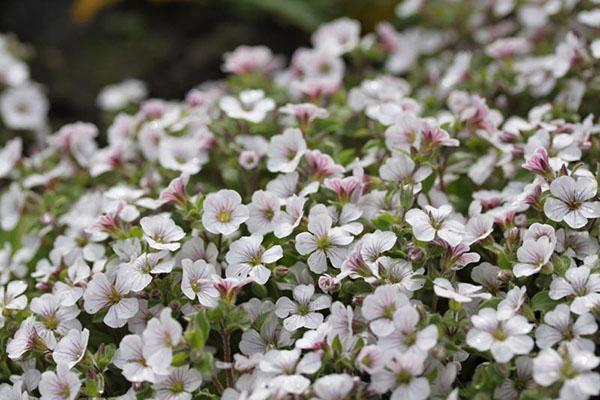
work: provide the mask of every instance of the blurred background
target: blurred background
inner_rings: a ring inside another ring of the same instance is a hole
[[[14,32],[21,41],[31,45],[30,60],[32,79],[44,85],[51,103],[50,116],[53,127],[79,120],[97,122],[101,115],[95,104],[96,96],[103,86],[130,78],[137,78],[147,82],[151,97],[168,99],[181,98],[192,87],[204,81],[221,78],[222,54],[241,44],[265,44],[288,59],[296,48],[309,44],[311,32],[321,23],[344,15],[360,20],[364,30],[370,30],[377,22],[393,15],[397,0],[45,0],[1,0],[0,5],[0,33]]]

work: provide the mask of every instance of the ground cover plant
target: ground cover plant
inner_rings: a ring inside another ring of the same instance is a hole
[[[600,315],[599,204],[598,193],[600,146],[597,99],[600,94],[600,6],[597,1],[463,1],[431,2],[408,0],[372,32],[362,32],[359,23],[345,17],[323,25],[312,35],[312,47],[298,49],[288,62],[263,46],[241,46],[224,55],[226,79],[193,87],[182,102],[149,98],[142,82],[130,80],[105,88],[97,102],[113,121],[104,133],[91,123],[75,122],[48,133],[43,91],[31,83],[15,46],[2,46],[0,112],[8,140],[0,152],[0,398],[5,399],[306,399],[586,399],[600,394],[597,322]]]

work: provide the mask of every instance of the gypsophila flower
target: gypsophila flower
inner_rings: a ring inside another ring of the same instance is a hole
[[[46,371],[42,374],[39,389],[41,395],[41,399],[46,400],[75,400],[79,395],[79,391],[81,387],[81,382],[77,374],[69,370],[67,366],[63,364],[58,364],[56,371]]]
[[[193,261],[185,258],[182,262],[183,274],[181,282],[181,289],[184,295],[192,300],[197,297],[201,305],[208,307],[213,307],[218,303],[219,293],[215,286],[212,278],[215,274],[215,270],[213,265],[207,263],[203,260],[199,260]]]
[[[109,308],[103,320],[106,325],[113,328],[117,328],[125,325],[128,319],[134,316],[138,310],[138,299],[126,296],[131,290],[131,283],[126,282],[119,274],[113,282],[103,273],[96,273],[89,283],[83,295],[85,311],[89,314],[94,314],[103,309]]]
[[[280,318],[284,319],[283,323],[285,328],[289,331],[294,331],[303,327],[311,329],[315,329],[323,320],[323,314],[316,312],[328,308],[331,303],[330,297],[322,294],[315,294],[315,288],[311,285],[297,285],[293,291],[293,297],[295,302],[286,297],[279,298],[275,306],[275,314]]]
[[[395,330],[393,318],[396,311],[400,308],[408,304],[408,298],[395,286],[389,285],[385,285],[377,288],[374,293],[366,297],[363,304],[362,312],[364,316],[370,323],[371,330],[378,336],[387,336]]]
[[[533,361],[534,370],[533,375],[536,382],[543,386],[548,386],[558,381],[563,382],[559,395],[561,399],[586,399],[590,396],[597,396],[600,392],[600,374],[591,371],[600,364],[600,359],[593,354],[584,350],[580,350],[572,346],[567,346],[563,354],[559,354],[556,350],[549,348],[543,349]]]
[[[166,374],[171,363],[173,348],[180,342],[182,335],[182,329],[178,322],[172,318],[170,309],[166,308],[160,312],[160,316],[151,319],[143,333],[143,342],[148,354],[147,364],[151,367],[155,373],[162,375]]]
[[[76,329],[72,329],[59,341],[54,350],[52,356],[54,360],[57,364],[66,364],[70,370],[73,367],[82,360],[86,353],[89,337],[89,331],[87,328],[80,331]]]
[[[527,335],[531,330],[533,326],[523,317],[518,315],[505,320],[499,320],[497,312],[490,308],[482,308],[478,314],[470,318],[474,327],[470,329],[467,335],[466,341],[470,346],[475,348],[480,351],[491,351],[495,360],[501,363],[506,363],[515,355],[527,354],[533,347],[534,343],[532,338]]]
[[[324,272],[327,268],[327,260],[329,259],[334,267],[340,267],[345,253],[344,247],[352,242],[352,237],[339,227],[332,227],[333,222],[327,211],[320,211],[317,205],[310,212],[308,224],[308,232],[300,233],[296,238],[295,248],[300,254],[305,255],[311,254],[308,258],[308,265],[313,272],[320,273]]]
[[[181,245],[177,242],[183,238],[185,234],[181,228],[175,224],[173,220],[166,216],[159,215],[154,217],[144,217],[139,221],[144,233],[144,238],[153,249],[174,251],[179,249]]]
[[[565,277],[558,277],[554,278],[550,286],[549,297],[555,300],[561,299],[567,297],[572,300],[570,307],[571,311],[579,315],[585,313],[600,304],[600,273],[591,273],[591,269],[587,266],[571,267],[565,273]]]
[[[236,231],[242,223],[246,221],[249,217],[249,212],[247,207],[241,203],[241,198],[239,194],[232,190],[222,190],[218,192],[209,194],[205,199],[203,206],[202,222],[205,228],[211,233],[228,235]]]
[[[405,218],[407,222],[411,225],[416,239],[427,242],[431,241],[435,238],[441,239],[454,246],[461,242],[464,232],[464,226],[459,222],[448,218],[453,210],[449,205],[444,205],[439,208],[435,208],[431,206],[425,206],[425,211],[417,209],[412,209],[407,212]]]
[[[226,259],[229,264],[226,270],[227,276],[235,276],[244,278],[249,277],[253,278],[258,284],[266,284],[272,271],[264,265],[273,263],[280,259],[283,255],[281,246],[277,245],[265,250],[261,245],[263,238],[261,235],[251,235],[253,236],[241,238],[230,245],[230,250],[226,255]]]
[[[554,197],[548,198],[544,204],[544,212],[551,220],[559,222],[564,220],[567,225],[575,229],[583,227],[587,222],[588,218],[596,218],[600,217],[600,201],[590,201],[596,197],[597,189],[597,182],[593,179],[583,177],[576,180],[572,177],[566,176],[562,176],[553,181],[550,186],[550,191]]]

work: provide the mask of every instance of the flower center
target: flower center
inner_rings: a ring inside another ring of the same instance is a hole
[[[58,327],[59,323],[59,322],[55,314],[53,314],[46,319],[44,321],[45,326],[50,330],[54,330]]]
[[[390,320],[393,319],[393,315],[396,310],[394,305],[388,305],[383,308],[383,315],[385,318]]]
[[[306,315],[310,312],[309,308],[307,304],[300,304],[298,307],[298,313],[301,315]]]
[[[231,212],[227,210],[223,210],[217,214],[216,218],[219,222],[224,223],[230,222],[231,218]]]
[[[397,375],[397,382],[401,384],[406,384],[410,383],[413,377],[409,372],[402,370],[404,371],[400,371]]]
[[[503,341],[507,339],[508,337],[508,335],[503,331],[504,330],[500,328],[496,330],[493,335],[495,339],[499,341]]]
[[[174,382],[171,387],[171,391],[174,393],[183,393],[185,390],[183,383],[184,382],[179,381],[178,382]]]
[[[69,385],[67,384],[63,384],[59,393],[60,397],[63,398],[69,398],[70,396],[71,391]]]
[[[406,346],[411,346],[415,344],[417,340],[417,337],[415,333],[413,332],[412,332],[405,333],[405,334],[403,342]]]
[[[318,249],[321,250],[325,250],[329,248],[330,244],[330,242],[328,236],[325,235],[325,236],[318,238],[316,244]]]
[[[113,287],[111,289],[111,293],[109,294],[108,299],[111,304],[116,304],[120,302],[122,298],[122,296],[120,292],[118,291]]]

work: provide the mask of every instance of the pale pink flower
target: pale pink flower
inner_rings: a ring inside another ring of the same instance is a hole
[[[464,227],[460,222],[455,220],[450,217],[452,210],[451,206],[447,205],[443,205],[438,208],[426,205],[425,211],[418,209],[412,209],[407,212],[404,219],[412,226],[414,235],[417,240],[427,242],[433,241],[436,238],[443,240],[452,246],[459,244],[462,240],[464,235]]]
[[[149,217],[145,217],[140,220],[140,224],[144,233],[144,238],[152,249],[174,251],[179,249],[181,245],[179,242],[185,235],[184,231],[168,216],[164,214]]]
[[[596,198],[597,188],[597,183],[595,179],[584,177],[578,178],[576,181],[573,177],[567,176],[561,176],[553,181],[550,186],[550,191],[554,197],[548,198],[544,204],[544,213],[553,221],[559,222],[564,220],[570,227],[575,229],[583,227],[587,222],[588,218],[596,218],[600,217],[600,201],[591,201]]]
[[[204,201],[203,206],[202,222],[206,230],[212,233],[227,235],[231,234],[238,230],[240,225],[249,219],[249,210],[242,202],[241,196],[234,190],[223,189],[215,193],[211,193],[207,195]]]
[[[329,296],[322,294],[314,294],[315,289],[313,285],[297,285],[293,291],[293,297],[295,302],[286,297],[280,297],[275,306],[275,314],[280,318],[284,319],[283,323],[285,328],[291,332],[301,328],[315,329],[323,322],[323,315],[317,312],[327,308],[331,305],[331,300]]]
[[[534,341],[528,334],[532,329],[533,325],[528,323],[526,318],[520,315],[514,316],[506,320],[499,320],[496,311],[491,308],[483,308],[478,314],[471,317],[471,321],[474,327],[469,330],[466,340],[468,345],[480,351],[491,351],[492,355],[497,362],[501,363],[505,363],[511,360],[514,355],[528,354],[533,349]]]

